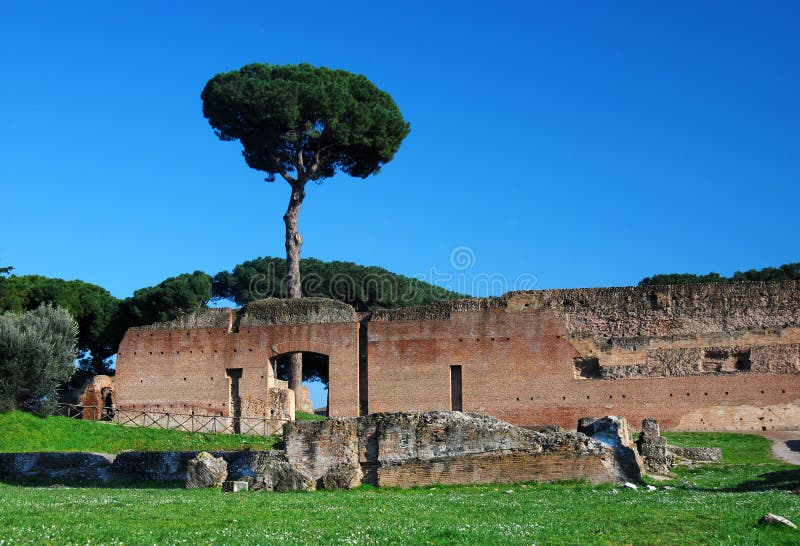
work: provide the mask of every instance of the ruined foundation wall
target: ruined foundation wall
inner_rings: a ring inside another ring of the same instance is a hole
[[[622,472],[612,450],[585,435],[560,431],[534,432],[485,416],[455,412],[375,414],[355,419],[336,419],[318,422],[289,422],[284,429],[285,453],[288,461],[317,481],[335,469],[360,467],[361,482],[379,486],[415,487],[434,484],[509,483],[529,481],[586,480],[596,483],[639,479],[640,474],[629,475]]]
[[[330,415],[340,417],[379,412],[451,410],[460,404],[462,410],[488,414],[521,426],[558,424],[569,429],[584,415],[617,414],[636,422],[653,416],[667,429],[756,431],[800,427],[800,282],[776,282],[514,292],[499,298],[464,300],[414,308],[377,311],[360,324],[353,310],[337,302],[266,300],[239,311],[209,310],[162,325],[129,330],[120,348],[117,380],[118,405],[228,414],[228,384],[224,378],[225,368],[242,368],[242,397],[257,414],[275,410],[266,394],[275,387],[268,364],[270,356],[296,351],[312,351],[330,355]]]
[[[467,306],[441,304],[430,309],[378,311],[369,326],[369,411],[425,411],[451,408],[451,366],[460,366],[463,410],[488,413],[514,423],[529,426],[557,423],[568,429],[583,415],[615,413],[636,421],[653,415],[668,429],[717,430],[750,430],[797,428],[800,424],[800,282],[750,283],[634,288],[555,290],[513,293]]]
[[[122,410],[208,415],[232,417],[231,380],[227,370],[242,370],[238,383],[242,416],[285,420],[294,418],[294,393],[287,392],[285,382],[274,380],[270,358],[292,352],[316,352],[328,355],[331,390],[330,411],[332,415],[352,415],[358,412],[358,324],[354,322],[329,322],[342,317],[340,304],[329,309],[324,304],[314,303],[303,308],[308,315],[300,324],[286,324],[283,304],[269,303],[256,308],[257,314],[249,313],[250,307],[238,312],[228,309],[202,310],[172,322],[128,330],[120,346],[115,382],[118,408]],[[329,320],[315,324],[312,320]]]

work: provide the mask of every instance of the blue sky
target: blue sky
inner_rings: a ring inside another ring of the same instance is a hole
[[[658,272],[722,272],[800,261],[796,224],[800,172],[800,3],[794,2],[309,2],[28,2],[5,4],[0,29],[3,74],[0,89],[0,179],[4,228],[0,232],[0,265],[14,265],[18,274],[34,273],[98,283],[120,298],[172,275],[200,269],[212,274],[259,255],[283,255],[283,216],[289,189],[281,180],[269,185],[243,162],[238,143],[220,143],[201,114],[200,92],[210,76],[251,62],[310,63],[363,73],[392,95],[413,128],[395,158],[378,176],[359,181],[341,176],[309,189],[300,220],[305,256],[382,266],[407,275],[421,275],[477,295],[498,291],[475,282],[475,275],[502,277],[509,289],[520,276],[540,288],[627,285]],[[458,247],[468,247],[468,268],[453,268],[450,257]]]

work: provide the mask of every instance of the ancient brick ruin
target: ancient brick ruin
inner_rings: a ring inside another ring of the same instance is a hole
[[[323,485],[330,482],[341,489],[339,476],[349,476],[345,489],[363,483],[380,486],[410,487],[435,484],[506,483],[533,481],[585,480],[595,483],[622,481],[640,481],[643,468],[629,437],[625,420],[612,417],[596,420],[603,425],[588,434],[553,429],[532,431],[484,415],[455,412],[430,412],[426,413],[379,413],[357,418],[291,423],[284,428],[285,458],[292,467],[309,476],[308,482]],[[623,431],[614,427],[621,423]]]
[[[506,483],[533,481],[585,480],[595,483],[640,480],[643,468],[630,440],[626,420],[616,417],[592,418],[586,434],[555,429],[532,431],[483,415],[453,412],[373,414],[365,417],[293,422],[286,424],[282,451],[230,451],[213,453],[183,452],[124,452],[117,455],[90,453],[0,453],[0,481],[36,480],[46,483],[186,482],[187,488],[218,486],[228,478],[251,490],[279,491],[325,489],[349,489],[365,483],[380,486],[410,487],[437,484]]]
[[[295,405],[294,393],[275,377],[271,363],[279,356],[295,352],[314,352],[329,358],[329,416],[352,417],[380,412],[458,410],[487,414],[517,425],[532,427],[555,424],[570,429],[583,415],[620,415],[635,423],[652,416],[666,429],[746,431],[799,428],[800,419],[800,282],[776,283],[746,283],[515,292],[496,298],[463,300],[420,307],[378,311],[361,317],[347,305],[327,299],[261,300],[240,309],[203,309],[171,322],[130,329],[120,345],[115,382],[117,410],[213,414],[232,418],[249,416],[291,420]]]

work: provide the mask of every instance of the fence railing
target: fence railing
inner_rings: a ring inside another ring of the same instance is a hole
[[[267,436],[281,432],[282,428],[286,421],[280,419],[256,417],[234,417],[188,413],[178,413],[123,409],[107,407],[60,404],[54,414],[72,418],[110,422],[125,426],[136,426],[193,432],[244,434]]]

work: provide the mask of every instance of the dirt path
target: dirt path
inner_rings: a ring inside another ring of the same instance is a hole
[[[791,464],[800,465],[800,431],[770,431],[758,433],[762,436],[772,440],[772,451],[775,456],[780,459]]]

